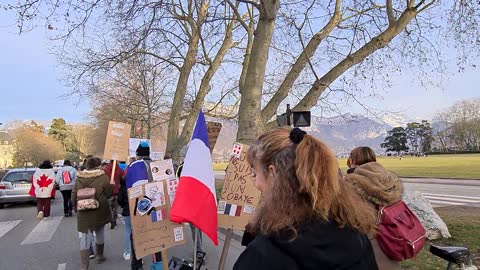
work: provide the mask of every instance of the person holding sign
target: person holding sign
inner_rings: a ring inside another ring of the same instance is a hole
[[[119,164],[111,160],[103,169],[108,178],[112,179],[113,177],[114,183],[112,186],[113,190],[113,195],[111,199],[109,201],[112,217],[110,224],[110,228],[113,229],[115,228],[117,224],[116,222],[118,215],[118,203],[117,198],[120,186],[120,179],[124,177],[124,171],[120,168]],[[112,178],[112,173],[114,174]],[[114,168],[115,165],[115,170]]]
[[[342,269],[371,270],[378,269],[370,242],[367,235],[375,230],[375,218],[368,206],[359,197],[350,185],[342,180],[338,173],[338,166],[336,157],[326,145],[298,128],[279,128],[264,133],[248,150],[248,160],[252,167],[255,175],[255,185],[262,193],[262,199],[250,224],[252,232],[257,236],[240,256],[234,266],[233,270],[274,269],[278,270],[311,269]]]
[[[150,145],[146,141],[141,142],[136,150],[136,155],[138,160],[130,164],[127,170],[125,183],[127,189],[151,182],[153,181],[153,178],[150,166],[150,164],[152,161],[150,157]],[[131,269],[134,270],[143,269],[143,262],[141,258],[137,258],[135,251],[133,240],[133,236],[131,233],[130,237],[131,247]],[[162,256],[161,252],[158,252],[153,255],[152,270],[162,269]]]

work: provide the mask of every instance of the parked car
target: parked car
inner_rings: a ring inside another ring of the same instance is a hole
[[[37,168],[28,168],[24,169],[12,169],[4,176],[0,182],[0,208],[3,208],[4,204],[8,203],[23,202],[32,202],[36,201],[36,198],[29,195],[29,191],[31,187],[31,179],[35,172]]]

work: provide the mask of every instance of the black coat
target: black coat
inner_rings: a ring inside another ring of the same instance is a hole
[[[331,270],[335,269],[364,270],[374,270],[378,269],[376,264],[372,247],[367,236],[346,228],[340,229],[336,224],[317,221],[308,224],[298,230],[298,236],[292,241],[288,241],[290,237],[285,233],[279,233],[271,236],[257,235],[240,256],[234,266],[233,270],[262,270],[266,269],[285,270]]]
[[[117,199],[118,203],[122,209],[122,216],[130,216],[129,208],[128,195],[127,189],[126,186],[125,178],[124,177],[120,179],[120,186]]]

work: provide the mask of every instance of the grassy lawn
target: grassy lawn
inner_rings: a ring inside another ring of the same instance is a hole
[[[398,176],[426,177],[455,178],[476,179],[480,179],[480,154],[459,154],[457,155],[443,155],[423,157],[404,157],[401,159],[393,157],[379,157],[377,161],[384,165],[389,170],[395,172]],[[341,168],[344,173],[347,169],[346,162],[346,158],[343,158],[338,160]]]
[[[455,178],[476,179],[480,179],[480,154],[460,154],[456,155],[443,155],[423,157],[404,157],[401,159],[393,157],[379,157],[377,160],[389,170],[394,172],[399,176],[443,178]],[[228,163],[214,163],[213,166],[215,171],[224,171]],[[342,158],[338,160],[340,167],[344,173],[347,169],[346,162],[346,158]]]
[[[213,163],[213,169],[216,171],[225,171],[226,167],[227,167],[228,163],[223,163],[223,162],[221,163]]]
[[[439,214],[446,223],[453,238],[433,241],[433,243],[437,245],[458,246],[464,246],[469,248],[474,260],[474,265],[480,266],[480,208],[457,206],[450,206],[448,207],[436,208],[437,213]],[[414,259],[402,263],[402,268],[415,270],[434,269],[446,269],[447,263],[441,259],[430,254],[429,249],[429,244],[426,244],[423,251]]]

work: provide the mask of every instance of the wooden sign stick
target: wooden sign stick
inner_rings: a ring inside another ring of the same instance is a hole
[[[115,183],[114,178],[116,170],[117,165],[117,161],[115,159],[113,162],[113,166],[110,180],[110,184],[114,185]]]
[[[233,233],[233,229],[229,228],[231,229],[227,229],[226,237],[225,239],[223,248],[219,264],[219,266],[218,270],[224,270],[226,259],[228,255],[230,245]]]
[[[168,249],[161,251],[162,258],[163,268],[164,269],[169,269],[168,265],[168,261],[167,250]]]

